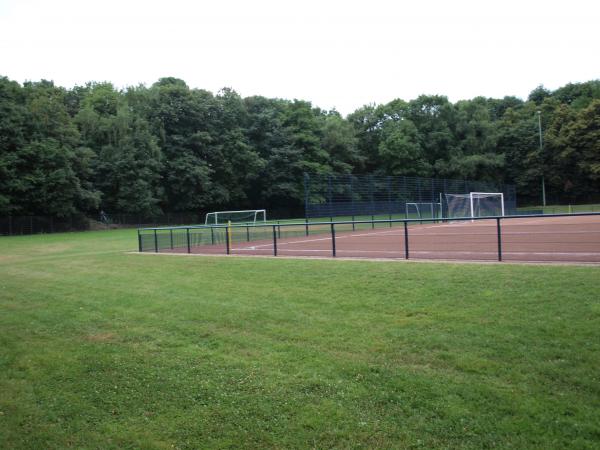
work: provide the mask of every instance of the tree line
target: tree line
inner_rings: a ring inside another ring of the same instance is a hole
[[[302,173],[340,173],[420,176],[491,181],[516,184],[520,204],[540,204],[542,176],[551,200],[576,203],[600,199],[600,80],[566,85],[554,91],[537,86],[526,100],[508,96],[501,99],[479,97],[452,103],[445,96],[423,95],[409,102],[397,99],[383,105],[365,105],[344,118],[338,112],[322,110],[305,101],[254,96],[243,98],[229,87],[215,94],[201,89],[191,89],[179,78],[162,78],[149,87],[138,85],[119,90],[109,83],[92,82],[68,90],[49,81],[19,83],[0,76],[0,215],[48,215],[57,217],[98,214],[99,210],[150,215],[166,212],[257,208],[299,210],[303,203]],[[541,118],[542,147],[537,129]]]

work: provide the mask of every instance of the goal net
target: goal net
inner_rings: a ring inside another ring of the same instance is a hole
[[[468,194],[445,194],[447,206],[447,218],[478,217],[505,216],[503,193],[472,192]]]
[[[441,216],[441,203],[411,202],[407,202],[405,206],[405,215],[407,219],[435,219]]]
[[[265,208],[260,210],[251,210],[229,211],[224,211],[210,212],[206,214],[205,221],[205,225],[214,225],[232,223],[266,223],[266,212]]]

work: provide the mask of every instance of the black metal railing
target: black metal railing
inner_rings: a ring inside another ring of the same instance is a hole
[[[73,231],[83,231],[89,229],[89,223],[88,219],[82,216],[73,216],[60,218],[48,216],[38,216],[30,215],[28,216],[8,216],[0,217],[0,235],[10,236],[17,235],[24,235]]]
[[[0,236],[40,234],[74,231],[81,231],[116,228],[136,228],[152,226],[170,226],[201,222],[203,215],[198,213],[166,213],[158,215],[150,215],[120,213],[116,214],[105,214],[88,217],[81,215],[65,217],[40,216],[36,215],[20,216],[0,216]]]
[[[387,257],[410,259],[416,247],[416,254],[426,254],[435,257],[437,248],[429,249],[431,242],[438,242],[437,254],[467,253],[480,254],[484,248],[487,259],[503,260],[506,245],[514,255],[526,244],[533,248],[532,254],[569,254],[568,248],[562,253],[554,250],[559,247],[587,248],[598,247],[598,256],[600,260],[600,213],[574,213],[570,214],[498,216],[476,218],[468,217],[445,219],[396,219],[308,222],[283,222],[264,224],[240,224],[205,226],[138,228],[138,244],[140,252],[152,252],[175,251],[191,253],[279,255],[283,250],[282,245],[286,246],[286,252],[291,255],[312,252],[320,256],[338,257],[341,250],[345,255],[355,255],[360,252]],[[556,218],[592,217],[591,221],[579,231],[568,227],[573,226],[583,227],[578,221],[556,223]],[[511,231],[504,230],[504,224],[518,225],[519,230]],[[469,222],[469,227],[453,228],[454,224]],[[398,245],[396,254],[384,248]],[[315,249],[307,249],[305,243],[314,243]],[[539,219],[533,224],[519,219]],[[380,246],[382,250],[370,249],[369,246]],[[322,247],[329,240],[329,251]],[[452,246],[453,250],[445,250],[438,248]],[[589,250],[589,254],[595,257],[595,250]],[[358,231],[368,232],[364,234],[351,234]],[[444,225],[435,229],[431,226]],[[424,224],[430,227],[417,227]],[[297,241],[291,238],[304,238]],[[383,228],[392,229],[386,232]],[[367,233],[373,230],[380,232]],[[578,251],[578,255],[586,252]],[[507,243],[507,238],[513,239]]]

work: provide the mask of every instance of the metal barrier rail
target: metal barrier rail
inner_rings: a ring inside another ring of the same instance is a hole
[[[414,224],[467,221],[471,222],[484,221],[495,221],[497,246],[497,261],[503,261],[502,222],[517,219],[526,219],[539,218],[548,219],[560,217],[600,216],[598,212],[588,213],[521,215],[477,217],[443,218],[415,219],[391,219],[325,222],[311,222],[307,219],[303,222],[281,223],[268,224],[216,225],[211,226],[203,225],[180,226],[174,227],[155,227],[138,229],[138,246],[140,252],[146,251],[142,241],[142,236],[151,236],[154,245],[148,251],[159,252],[159,235],[163,232],[169,232],[170,249],[179,248],[187,248],[187,253],[191,253],[191,248],[200,245],[206,245],[225,244],[225,254],[231,254],[232,231],[241,229],[246,231],[247,242],[251,242],[251,230],[259,228],[269,230],[269,235],[272,235],[273,256],[278,256],[278,241],[281,237],[281,228],[304,227],[304,236],[309,236],[311,227],[328,226],[331,243],[331,256],[336,258],[336,226],[351,225],[353,230],[359,225],[370,224],[373,229],[379,224],[387,224],[391,227],[395,224],[402,224],[404,232],[404,259],[410,259],[409,236],[410,224]],[[194,230],[210,231],[210,238],[205,240],[194,238]],[[175,246],[175,231],[185,232],[185,240],[181,245]]]

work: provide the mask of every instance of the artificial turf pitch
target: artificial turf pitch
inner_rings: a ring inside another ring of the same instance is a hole
[[[128,254],[136,245],[135,230],[110,231],[0,238],[0,448],[488,448],[600,448],[600,267],[497,265],[208,257]]]

